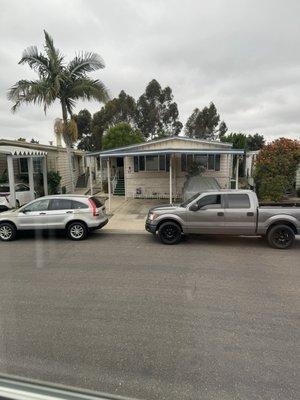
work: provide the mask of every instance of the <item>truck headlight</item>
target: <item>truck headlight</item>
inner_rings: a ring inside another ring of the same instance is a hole
[[[150,213],[149,216],[149,220],[151,221],[155,220],[158,216],[158,214],[154,213]]]

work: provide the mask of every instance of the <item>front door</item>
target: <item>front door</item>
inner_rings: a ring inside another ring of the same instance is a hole
[[[196,201],[197,206],[193,212],[191,209],[188,212],[188,231],[191,233],[218,234],[222,234],[224,229],[224,211],[223,196],[219,194],[211,194],[209,195],[205,195]]]
[[[17,220],[19,229],[47,229],[48,226],[47,215],[49,204],[49,199],[41,199],[33,202],[23,208],[18,212],[18,216]]]
[[[116,159],[117,165],[117,175],[118,179],[123,179],[124,177],[124,161],[123,157],[119,157]]]

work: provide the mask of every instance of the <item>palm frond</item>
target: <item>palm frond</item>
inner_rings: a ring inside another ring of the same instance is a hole
[[[48,59],[38,52],[38,50],[36,46],[31,46],[26,49],[23,52],[21,60],[20,59],[19,64],[23,64],[27,63],[30,67],[31,68],[36,71],[41,75],[39,76],[45,76],[48,72],[49,74],[49,64]]]
[[[100,102],[106,103],[109,99],[109,95],[107,90],[105,86],[101,81],[97,80],[93,80],[86,77],[76,79],[70,87],[68,91],[68,98],[76,100],[78,99],[89,100],[97,100]]]
[[[58,49],[55,48],[54,43],[52,38],[48,33],[48,32],[44,30],[45,41],[45,45],[44,47],[50,63],[52,67],[52,69],[58,69],[62,66],[63,57]]]
[[[82,52],[75,56],[75,58],[68,64],[67,68],[70,74],[73,75],[80,76],[84,76],[87,72],[91,72],[99,69],[103,69],[105,66],[104,62],[100,55],[97,54],[92,52]]]
[[[44,105],[44,112],[54,102],[55,98],[49,90],[49,86],[47,81],[45,80],[27,81],[29,80],[20,80],[13,86],[9,90],[7,95],[8,99],[15,103],[12,108],[13,113],[18,109],[21,104],[27,104],[31,103]]]

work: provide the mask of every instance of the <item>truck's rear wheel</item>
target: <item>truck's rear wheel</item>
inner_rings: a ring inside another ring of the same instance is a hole
[[[162,243],[170,245],[177,244],[181,239],[181,229],[179,225],[177,223],[170,221],[171,222],[166,222],[161,224],[158,230],[158,236]]]
[[[290,248],[293,244],[295,239],[295,235],[293,230],[290,226],[286,225],[275,225],[275,226],[271,228],[267,234],[267,239],[270,246],[274,248],[281,249],[285,249]]]

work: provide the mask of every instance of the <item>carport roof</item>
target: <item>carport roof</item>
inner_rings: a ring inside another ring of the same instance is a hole
[[[10,155],[22,157],[35,156],[43,156],[47,155],[47,152],[45,151],[34,149],[16,146],[0,146],[0,153]]]
[[[87,154],[87,156],[99,156],[102,158],[114,157],[133,156],[149,155],[168,154],[177,154],[175,153],[184,154],[233,154],[240,155],[244,154],[244,149],[234,149],[230,148],[224,149],[213,149],[211,148],[207,149],[203,149],[189,148],[191,149],[183,148],[166,148],[164,149],[151,149],[147,150],[131,149],[126,149],[122,150],[118,149],[107,151]]]

